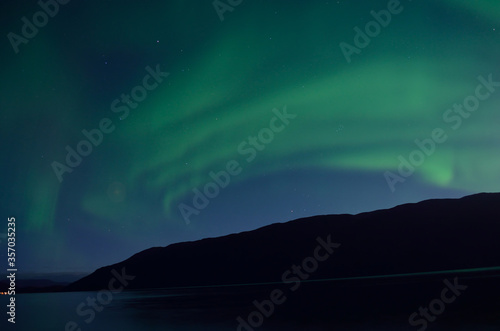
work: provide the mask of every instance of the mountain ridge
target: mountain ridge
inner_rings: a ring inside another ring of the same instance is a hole
[[[111,277],[111,270],[123,270],[135,277],[128,288],[133,289],[218,285],[244,283],[279,282],[284,271],[311,255],[317,243],[315,239],[331,237],[332,241],[342,244],[330,258],[319,266],[312,279],[343,277],[355,277],[382,274],[392,274],[500,266],[500,244],[496,239],[500,234],[500,209],[495,207],[500,203],[500,193],[480,193],[456,199],[431,199],[358,214],[320,215],[267,225],[258,229],[211,238],[171,244],[163,247],[152,247],[137,253],[118,263],[103,267],[66,287],[66,291],[98,290],[106,287]]]

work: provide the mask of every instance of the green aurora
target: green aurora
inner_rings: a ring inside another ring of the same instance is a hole
[[[138,239],[135,248],[151,246],[146,235],[133,225],[139,217],[149,218],[143,225],[150,231],[170,229],[172,234],[162,245],[185,238],[204,237],[210,206],[187,227],[178,209],[179,203],[192,204],[194,188],[202,189],[211,179],[208,173],[223,170],[229,160],[238,160],[242,173],[231,178],[230,188],[243,190],[264,177],[269,183],[287,171],[302,171],[313,174],[364,173],[378,179],[382,196],[395,196],[399,190],[418,190],[423,186],[442,192],[497,191],[500,178],[498,91],[494,91],[455,131],[443,118],[444,113],[476,90],[479,75],[500,81],[498,66],[500,5],[494,1],[401,1],[404,10],[347,64],[338,43],[353,43],[355,25],[361,27],[374,18],[369,13],[387,8],[387,1],[364,2],[328,1],[245,1],[220,21],[210,1],[156,3],[148,7],[131,1],[114,5],[108,2],[68,3],[29,43],[20,45],[16,55],[6,37],[3,44],[2,121],[4,196],[3,214],[14,214],[26,236],[46,236],[33,240],[32,248],[42,241],[41,249],[26,251],[28,262],[41,260],[64,264],[76,251],[79,258],[67,268],[84,269],[99,265],[74,240],[78,231],[96,235],[96,241],[108,241],[110,246]],[[383,176],[386,171],[397,173],[399,154],[406,158],[416,147],[414,140],[429,138],[434,128],[442,128],[448,136],[405,183],[398,183],[392,194]],[[102,118],[110,118],[115,127],[88,156],[59,182],[51,165],[54,161],[65,163],[66,145],[74,148],[84,137],[81,131],[97,128]],[[238,145],[269,125],[274,109],[284,109],[297,117],[248,163],[238,150]],[[125,119],[110,109],[113,101],[142,83],[146,65],[170,73]],[[3,33],[20,32],[22,15],[30,17],[38,8],[36,4],[12,6],[8,18],[3,14]],[[111,263],[119,257],[110,252],[102,257]],[[308,209],[305,215],[324,213],[325,209]],[[252,206],[251,192],[240,198]],[[284,213],[279,221],[296,217]],[[113,240],[101,233],[106,228]],[[323,186],[320,194],[331,194]],[[45,262],[33,263],[41,269]]]

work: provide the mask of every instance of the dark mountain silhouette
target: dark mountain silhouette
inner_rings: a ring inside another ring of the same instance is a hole
[[[500,266],[500,193],[482,193],[458,199],[437,199],[402,205],[389,209],[351,215],[328,215],[305,218],[283,223],[272,224],[253,231],[147,249],[122,262],[98,269],[93,273],[69,285],[67,291],[98,290],[107,288],[114,269],[120,273],[124,268],[126,274],[136,277],[127,285],[127,289],[135,289],[238,284],[274,282],[281,282],[283,273],[295,264],[300,265],[304,259],[311,256],[318,245],[317,238],[342,244],[326,261],[318,263],[318,267],[307,280],[412,273]]]
[[[227,236],[152,248],[139,253],[122,262],[102,268],[66,287],[66,291],[113,289],[125,283],[127,289],[153,289],[158,295],[154,298],[138,293],[133,300],[121,301],[130,309],[147,306],[174,314],[180,323],[188,323],[194,320],[205,325],[222,322],[231,330],[252,331],[262,324],[266,330],[309,330],[313,324],[316,330],[386,330],[389,325],[395,330],[424,330],[432,323],[434,330],[481,330],[500,325],[500,287],[498,283],[500,274],[500,236],[500,193],[482,193],[458,199],[429,200],[356,215],[325,215],[270,225],[256,230]],[[333,253],[324,261],[327,250],[319,244],[318,238],[327,243],[331,240]],[[282,293],[280,302],[272,302],[275,291]],[[121,283],[112,278],[127,276]]]

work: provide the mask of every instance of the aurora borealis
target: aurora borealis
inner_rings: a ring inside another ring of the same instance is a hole
[[[362,30],[373,17],[370,12],[386,9],[389,1],[243,1],[219,18],[212,1],[92,1],[61,4],[57,13],[26,43],[19,44],[17,54],[7,37],[10,32],[21,34],[23,15],[30,20],[40,8],[36,1],[0,4],[2,34],[1,129],[2,147],[2,217],[16,216],[20,270],[34,272],[87,271],[116,262],[149,247],[255,229],[260,226],[318,214],[357,213],[435,197],[458,197],[469,193],[498,191],[500,176],[499,89],[491,92],[455,131],[442,116],[475,91],[480,76],[500,82],[499,58],[500,4],[492,0],[400,1],[404,9],[348,63],[338,44],[354,42],[356,26]],[[429,138],[435,128],[443,128],[449,137],[392,193],[383,175],[387,171],[397,172],[400,154],[406,158],[416,147],[414,140]],[[187,225],[178,207],[182,204],[192,206],[196,189],[201,190],[234,159],[241,168],[199,214],[191,216]],[[60,182],[52,167],[53,162],[65,163],[69,147],[76,150],[79,142],[88,138],[84,133],[100,127],[104,118],[113,126],[71,172],[64,173]],[[294,118],[256,151],[250,162],[239,146],[269,127],[273,117],[285,108]],[[142,85],[147,93],[139,102],[123,99],[123,95],[140,95]],[[163,72],[162,81],[144,78],[157,68]]]

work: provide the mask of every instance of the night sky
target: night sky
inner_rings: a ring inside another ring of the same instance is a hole
[[[34,1],[5,1],[0,4],[1,53],[1,169],[0,213],[4,221],[0,233],[7,232],[7,216],[17,218],[17,265],[21,272],[87,272],[122,260],[143,249],[255,229],[264,225],[320,214],[357,213],[430,198],[451,198],[484,191],[497,191],[500,178],[500,63],[500,3],[494,0],[388,1],[235,1],[202,1],[72,1],[50,8],[53,17],[35,14],[43,9]],[[23,25],[35,18],[40,26],[36,33]]]

